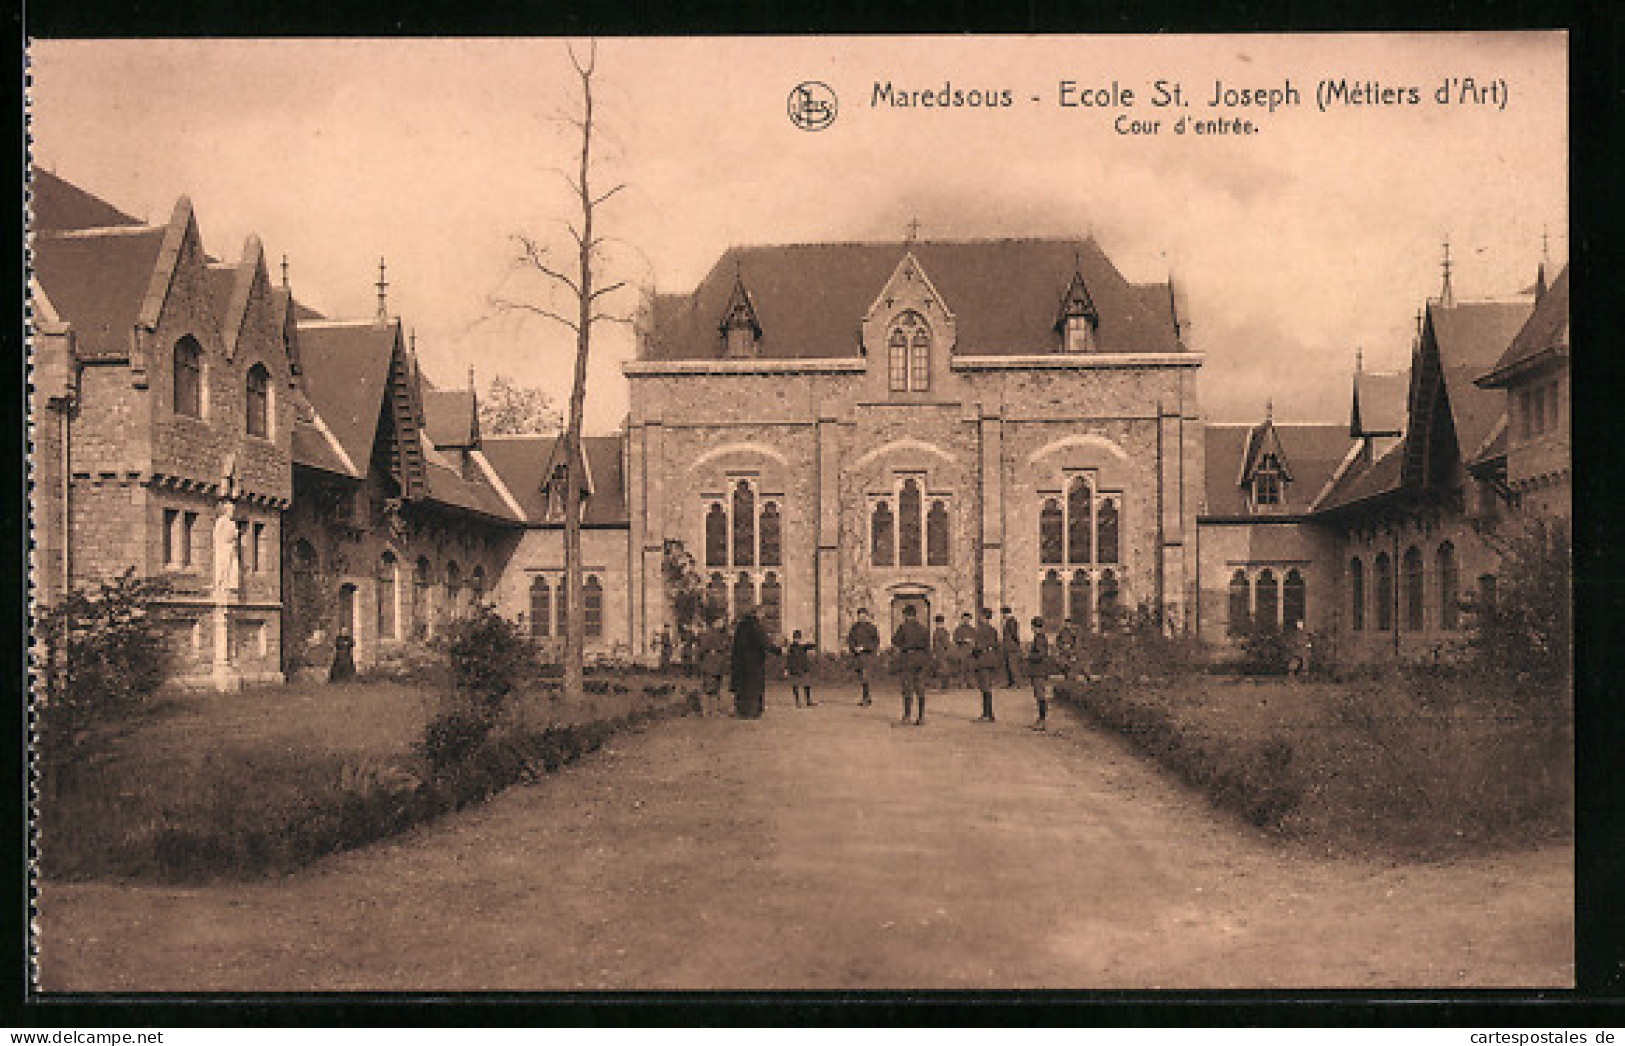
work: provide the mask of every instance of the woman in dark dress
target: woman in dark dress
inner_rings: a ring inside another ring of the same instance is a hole
[[[353,657],[354,641],[347,629],[341,629],[334,641],[335,651],[329,674],[329,682],[339,682],[354,678],[356,671]]]
[[[739,620],[733,639],[731,667],[731,688],[735,694],[736,716],[743,718],[761,718],[764,709],[765,663],[767,654],[773,649],[763,631],[754,611],[746,611]]]

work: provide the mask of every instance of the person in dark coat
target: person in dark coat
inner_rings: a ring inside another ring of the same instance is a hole
[[[1032,621],[1032,636],[1026,648],[1026,671],[1030,680],[1037,707],[1038,717],[1031,729],[1042,731],[1047,730],[1047,692],[1048,678],[1051,671],[1050,644],[1044,628],[1043,617],[1034,617]]]
[[[958,686],[969,687],[973,681],[973,658],[972,653],[975,640],[976,628],[971,612],[964,612],[958,625],[953,632],[954,652],[955,662],[954,667]]]
[[[705,715],[720,714],[722,681],[729,668],[731,655],[731,646],[725,622],[720,619],[698,639],[697,650],[706,699]]]
[[[918,701],[918,715],[913,721],[915,725],[922,725],[925,706],[924,677],[930,663],[930,636],[924,624],[917,620],[914,604],[905,604],[902,609],[903,618],[892,638],[896,668],[901,679],[903,704],[902,723],[908,724],[914,702]]]
[[[733,636],[730,687],[735,695],[735,715],[740,718],[759,718],[763,715],[767,654],[776,651],[767,638],[754,611],[746,610],[737,623]]]
[[[995,722],[992,693],[998,672],[1005,661],[1001,645],[1000,635],[993,625],[991,609],[984,607],[980,611],[982,620],[975,628],[972,650],[972,664],[976,685],[981,690],[983,711],[977,722]]]
[[[347,628],[339,631],[334,640],[334,655],[329,674],[330,682],[338,682],[347,680],[355,676],[356,670],[353,657],[354,641]]]
[[[880,636],[877,628],[869,618],[869,611],[865,608],[859,608],[857,619],[849,631],[848,646],[860,678],[861,688],[860,705],[867,706],[872,703],[870,687],[880,644]]]
[[[931,651],[932,671],[937,683],[944,692],[950,689],[953,670],[954,647],[952,639],[945,622],[945,615],[937,614],[934,620],[934,628],[931,635]]]
[[[1077,660],[1079,644],[1079,632],[1075,618],[1067,618],[1055,636],[1055,648],[1056,662],[1063,677],[1069,681],[1073,678]]]
[[[1007,606],[1001,608],[1002,620],[1002,642],[1003,664],[1008,688],[1015,688],[1018,684],[1019,665],[1022,659],[1022,646],[1019,630],[1019,623],[1013,615],[1011,608]]]
[[[672,664],[674,645],[669,627],[663,627],[656,640],[656,647],[659,659],[659,668],[662,674],[669,672]]]
[[[803,695],[805,698],[805,707],[813,707],[810,683],[810,657],[811,645],[803,641],[801,630],[794,630],[785,653],[785,670],[791,684],[797,707],[802,707]]]

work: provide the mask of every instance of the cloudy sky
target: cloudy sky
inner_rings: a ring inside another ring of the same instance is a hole
[[[1567,257],[1567,40],[1560,34],[1420,34],[1399,36],[987,37],[609,40],[599,46],[602,183],[628,185],[603,211],[613,276],[669,292],[691,289],[729,244],[901,238],[913,218],[923,238],[1093,234],[1130,280],[1176,279],[1188,299],[1191,343],[1207,354],[1201,397],[1213,420],[1252,420],[1272,398],[1278,419],[1341,418],[1356,347],[1372,370],[1404,366],[1416,308],[1439,288],[1441,244],[1450,239],[1457,296],[1506,296],[1530,284],[1546,229],[1555,262]],[[179,194],[191,195],[209,251],[235,260],[248,233],[259,234],[272,260],[288,255],[296,294],[332,317],[371,315],[378,256],[389,258],[390,306],[417,332],[425,370],[442,385],[501,372],[564,397],[573,343],[567,331],[494,313],[492,295],[527,291],[510,273],[516,233],[566,248],[570,199],[561,177],[579,143],[556,115],[574,106],[573,72],[559,40],[34,42],[30,52],[33,160],[148,221],[164,221]],[[632,353],[628,335],[606,327],[597,348],[587,425],[610,430],[626,411],[618,363]],[[1011,91],[1010,107],[938,109],[873,105],[876,83],[902,90]],[[785,113],[789,89],[804,79],[828,83],[841,101],[836,122],[815,134],[796,129]],[[1419,104],[1317,106],[1318,84],[1329,78],[1370,93],[1416,87]],[[1301,101],[1275,109],[1208,107],[1216,81],[1235,88],[1295,88]],[[1173,133],[1179,116],[1251,118],[1258,133],[1217,137]],[[1504,97],[1440,105],[1434,94],[1451,77],[1504,85]],[[1090,91],[1133,90],[1133,106],[1061,106],[1061,81]],[[1180,83],[1187,108],[1151,106],[1155,81]],[[1157,134],[1119,134],[1117,117],[1161,123]]]

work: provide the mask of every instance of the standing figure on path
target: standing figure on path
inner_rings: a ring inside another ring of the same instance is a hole
[[[662,674],[667,673],[671,668],[673,653],[673,641],[669,627],[664,625],[656,641],[656,645],[659,658],[659,668]]]
[[[935,626],[931,636],[931,649],[932,671],[937,683],[944,692],[950,690],[953,665],[953,643],[945,622],[945,616],[938,613],[935,617]]]
[[[1035,617],[1032,621],[1033,634],[1028,644],[1026,654],[1027,670],[1037,707],[1038,717],[1031,729],[1042,731],[1047,730],[1047,683],[1051,669],[1049,640],[1044,629],[1043,617]]]
[[[356,670],[353,657],[354,641],[347,628],[341,628],[334,639],[334,656],[330,669],[329,682],[341,682],[354,677]]]
[[[861,682],[860,706],[869,706],[872,702],[870,686],[880,642],[878,630],[870,619],[867,608],[860,608],[857,613],[857,619],[849,631],[848,645]]]
[[[1055,638],[1055,654],[1059,670],[1065,680],[1072,681],[1078,649],[1079,635],[1075,618],[1069,618],[1064,621]]]
[[[964,612],[953,634],[956,679],[959,686],[968,688],[972,683],[973,658],[972,654],[975,638],[976,628],[970,612]]]
[[[930,636],[925,626],[916,619],[916,607],[907,603],[902,609],[903,619],[894,632],[892,642],[897,670],[901,679],[903,706],[902,722],[907,724],[910,720],[913,703],[918,701],[918,713],[914,721],[915,725],[922,725],[925,708],[924,678],[930,663]]]
[[[981,690],[983,712],[977,721],[991,723],[995,721],[992,694],[997,674],[1004,660],[1000,637],[992,622],[992,610],[983,606],[980,611],[982,620],[976,627],[973,638],[972,661],[976,686]]]
[[[740,718],[760,718],[763,713],[767,654],[776,651],[767,638],[754,611],[748,608],[736,624],[732,647],[730,687],[735,695],[735,715]]]
[[[721,693],[723,678],[730,666],[731,646],[725,622],[719,618],[699,639],[697,645],[698,660],[706,697],[705,715],[716,715],[721,713]]]
[[[1019,633],[1019,623],[1014,616],[1010,607],[1006,606],[1001,608],[1002,620],[1002,646],[1007,688],[1015,688],[1018,684],[1018,678],[1022,656],[1022,645]]]
[[[811,645],[803,641],[801,630],[794,630],[785,653],[785,667],[795,698],[797,708],[802,707],[803,695],[806,707],[813,707],[809,677],[810,673],[810,655]]]

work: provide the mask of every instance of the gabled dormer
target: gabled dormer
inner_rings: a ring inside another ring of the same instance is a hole
[[[763,331],[751,296],[743,281],[742,274],[737,270],[735,283],[719,327],[722,340],[722,354],[728,358],[750,358],[758,355]]]
[[[1069,284],[1062,296],[1054,330],[1060,336],[1060,351],[1068,353],[1084,353],[1097,351],[1099,316],[1082,276],[1080,259],[1076,264]],[[1172,293],[1170,285],[1170,303]]]
[[[1237,481],[1250,512],[1261,514],[1286,512],[1288,487],[1292,480],[1286,455],[1272,417],[1272,411],[1268,411],[1264,422],[1250,432]]]
[[[860,336],[865,356],[885,362],[888,389],[894,394],[929,392],[932,386],[932,376],[956,345],[957,329],[955,318],[911,249],[907,251],[862,319]]]
[[[541,486],[544,504],[544,521],[561,524],[565,517],[568,472],[564,453],[565,437],[561,435],[554,442],[541,474],[543,478]],[[588,503],[594,493],[594,485],[588,458],[582,445],[578,444],[576,456],[576,471],[578,482],[580,516],[585,517]]]

